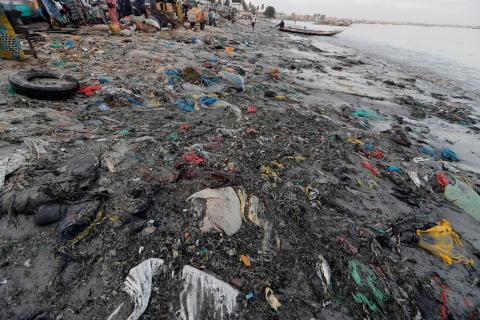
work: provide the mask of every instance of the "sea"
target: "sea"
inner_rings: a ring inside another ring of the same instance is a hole
[[[344,46],[352,48],[358,51],[360,55],[367,55],[380,58],[415,72],[423,74],[427,73],[440,82],[480,94],[480,29],[453,27],[435,27],[404,25],[362,24],[354,24],[348,27],[337,27],[318,25],[312,23],[296,22],[296,26],[293,21],[286,24],[293,26],[324,30],[345,29],[345,31],[333,37],[311,37],[320,47],[330,44],[336,46]]]

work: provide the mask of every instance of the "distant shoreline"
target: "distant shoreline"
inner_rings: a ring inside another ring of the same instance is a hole
[[[360,24],[381,25],[403,25],[410,26],[431,27],[448,27],[457,28],[476,29],[480,29],[480,26],[455,25],[441,24],[436,24],[416,23],[412,23],[404,22],[406,23],[394,22],[383,22],[367,21],[363,22],[355,21],[351,24]],[[311,23],[315,23],[315,21],[307,20],[296,20],[286,19],[286,21],[307,22]],[[328,24],[321,24],[321,23],[318,25],[330,25]]]

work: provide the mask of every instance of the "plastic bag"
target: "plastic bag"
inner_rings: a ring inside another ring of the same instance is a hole
[[[438,225],[426,230],[416,230],[417,235],[420,239],[419,243],[419,247],[441,258],[445,264],[450,265],[453,263],[462,263],[470,265],[473,265],[473,260],[464,256],[464,248],[457,233],[452,229],[448,220],[444,219],[437,223]]]
[[[191,102],[184,99],[180,99],[175,101],[175,106],[185,112],[189,112],[189,113],[194,111],[194,104]]]
[[[235,88],[240,90],[244,90],[245,88],[245,80],[242,76],[232,73],[225,71],[223,71],[218,74],[224,79],[224,80],[228,82]]]
[[[363,118],[371,120],[381,120],[384,118],[383,117],[373,110],[366,108],[362,108],[354,112],[352,112],[352,116],[359,118]]]
[[[480,196],[467,184],[458,178],[453,175],[453,179],[448,180],[451,182],[445,187],[444,197],[458,207],[462,209],[468,213],[478,221],[480,221]]]

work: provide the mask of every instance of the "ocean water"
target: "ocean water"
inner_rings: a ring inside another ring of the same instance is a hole
[[[346,28],[307,24],[307,28],[327,30],[338,28],[346,29],[344,32],[334,37],[316,37],[311,39],[319,44],[330,44],[350,47],[358,50],[360,54],[374,56],[405,67],[411,71],[431,74],[433,78],[448,85],[456,86],[480,94],[480,30],[468,28],[408,26],[397,25],[355,24]],[[297,26],[303,26],[306,24],[297,22]]]

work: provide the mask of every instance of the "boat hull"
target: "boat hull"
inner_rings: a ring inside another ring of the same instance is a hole
[[[305,35],[312,36],[333,36],[338,34],[344,31],[345,30],[325,31],[309,30],[293,28],[284,28],[282,29],[278,29],[281,30],[279,31],[292,33]]]

